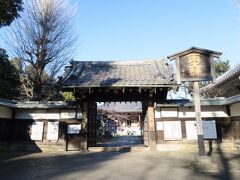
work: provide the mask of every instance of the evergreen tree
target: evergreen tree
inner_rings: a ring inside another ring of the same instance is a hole
[[[10,62],[8,58],[8,56],[5,50],[0,48],[0,98],[3,98],[11,100],[17,99],[19,96],[19,92],[18,88],[20,84],[19,75],[17,70]]]
[[[215,62],[215,67],[216,77],[218,77],[225,73],[226,71],[230,70],[230,65],[229,60],[217,59]]]
[[[225,59],[216,59],[218,60],[214,61],[215,69],[215,74],[216,78],[222,75],[229,70],[231,69],[229,60]],[[187,84],[188,94],[189,92],[192,97],[193,89],[193,82],[189,82],[185,84]],[[208,85],[208,84],[212,82],[207,81],[203,81],[199,83],[200,88],[204,88],[203,87]]]
[[[19,17],[19,11],[22,11],[22,0],[0,0],[0,28],[4,26],[6,26],[10,25],[12,21],[18,17]]]

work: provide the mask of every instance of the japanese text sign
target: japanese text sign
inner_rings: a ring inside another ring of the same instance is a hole
[[[210,81],[213,79],[212,74],[211,68],[211,64],[209,56],[197,53],[191,53],[180,57],[179,59],[180,73],[180,81]]]

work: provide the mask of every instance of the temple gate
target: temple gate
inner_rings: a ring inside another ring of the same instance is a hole
[[[82,126],[80,135],[81,137],[81,150],[87,150],[87,147],[96,145],[96,117],[97,109],[96,102],[126,102],[137,101],[142,102],[142,112],[143,116],[142,119],[147,119],[147,127],[145,127],[144,136],[144,144],[149,146],[151,150],[156,150],[156,126],[154,114],[154,103],[162,103],[166,101],[167,93],[169,89],[176,85],[175,77],[173,67],[164,59],[160,60],[138,61],[121,61],[117,62],[103,61],[72,61],[70,66],[66,67],[65,75],[61,82],[61,86],[64,91],[70,91],[74,93],[78,103],[78,108],[82,110]]]

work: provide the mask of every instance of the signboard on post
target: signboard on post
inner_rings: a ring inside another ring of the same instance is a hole
[[[212,81],[213,79],[213,73],[211,69],[211,61],[209,57],[205,55],[197,53],[193,53],[186,55],[179,58],[180,77],[180,81],[184,82],[185,81]]]
[[[209,81],[214,79],[215,70],[214,65],[213,58],[215,57],[217,58],[223,53],[210,50],[193,47],[189,49],[175,54],[167,57],[171,60],[175,59],[176,60],[177,70],[177,80],[178,84],[181,84],[181,82],[194,82],[194,101],[196,121],[197,133],[198,144],[199,152],[199,156],[205,156],[204,136],[203,131],[203,127],[201,115],[200,95],[199,88],[199,81]]]
[[[215,76],[214,59],[214,58],[218,58],[222,53],[220,52],[199,48],[193,47],[191,48],[181,52],[179,52],[169,56],[167,57],[171,60],[175,60],[176,61],[177,71],[177,83],[180,84],[183,82],[196,81],[194,82],[203,81],[210,81],[214,80]]]

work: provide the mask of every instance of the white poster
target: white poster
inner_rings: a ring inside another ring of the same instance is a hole
[[[78,111],[77,113],[77,117],[75,118],[79,119],[82,119],[82,112]]]
[[[204,139],[217,139],[216,126],[215,120],[211,120],[209,121],[203,121],[203,129]]]
[[[159,122],[158,120],[157,125],[157,130],[164,130],[163,126],[163,122]]]
[[[155,112],[155,118],[161,118],[160,109],[156,109]]]
[[[34,140],[42,140],[43,132],[43,124],[45,123],[41,122],[33,122],[31,130],[31,139]]]
[[[68,127],[68,132],[67,130],[68,134],[79,134],[79,132],[81,129],[81,124],[69,124]]]
[[[179,121],[164,121],[164,139],[167,140],[181,140],[182,138],[181,126],[181,122]]]
[[[186,129],[186,134],[187,140],[197,140],[197,132],[196,125],[196,121],[185,121]]]
[[[60,122],[48,122],[48,127],[47,136],[47,140],[58,140],[59,123]]]

